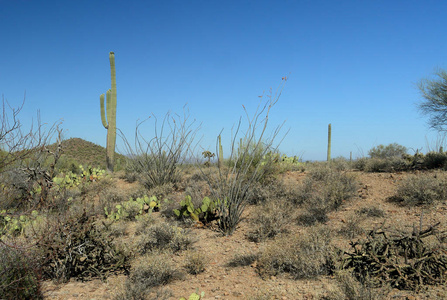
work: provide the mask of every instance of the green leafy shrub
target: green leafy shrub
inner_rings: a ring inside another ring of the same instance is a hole
[[[372,148],[368,151],[368,155],[372,158],[380,158],[385,159],[383,158],[400,157],[407,153],[407,148],[403,146],[396,143],[393,143],[386,146],[382,145],[382,144]]]
[[[3,299],[44,299],[41,286],[41,273],[39,261],[35,255],[30,250],[26,250],[18,245],[11,245],[9,246],[3,243],[0,243],[0,297]]]
[[[429,174],[410,175],[402,180],[398,186],[396,195],[391,199],[405,205],[411,206],[420,205],[429,205],[439,201],[443,201],[447,195],[447,181],[445,177],[437,173],[433,174],[427,173]]]

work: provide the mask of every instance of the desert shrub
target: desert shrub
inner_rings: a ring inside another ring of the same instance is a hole
[[[119,271],[127,271],[129,267],[129,256],[122,249],[118,249],[114,244],[111,236],[98,231],[98,227],[94,223],[94,218],[86,214],[85,209],[84,212],[77,211],[53,219],[37,244],[39,251],[44,257],[43,271],[44,277],[64,282],[71,278],[86,279],[98,277],[105,278],[111,273]]]
[[[137,221],[136,229],[136,234],[139,235],[147,230],[147,228],[155,224],[156,222],[152,213],[148,213],[140,216]]]
[[[348,239],[352,239],[363,232],[363,230],[359,225],[360,221],[363,219],[357,215],[351,215],[353,216],[349,216],[345,221],[344,224],[338,232],[338,234],[339,234]]]
[[[428,169],[445,169],[447,165],[447,153],[443,152],[429,152],[424,156],[423,160],[422,167]]]
[[[330,231],[326,228],[311,228],[305,233],[298,236],[290,237],[285,236],[278,239],[272,244],[268,245],[260,254],[257,264],[257,271],[263,277],[284,273],[288,273],[295,279],[308,278],[312,278],[319,275],[330,274],[334,268],[333,264],[332,251],[330,244]]]
[[[12,169],[7,171],[0,174],[1,183],[0,188],[0,210],[5,209],[25,209],[35,205],[35,202],[32,196],[33,187],[33,183],[29,181],[26,173],[19,169]]]
[[[351,162],[345,158],[343,157],[337,157],[333,159],[332,159],[330,163],[331,164],[331,168],[335,169],[337,171],[345,171],[350,169],[351,167]]]
[[[364,171],[366,164],[368,160],[369,159],[365,157],[361,157],[353,161],[352,165],[353,169],[358,169],[356,170]]]
[[[447,194],[446,181],[445,177],[436,174],[427,174],[411,175],[403,179],[398,186],[396,195],[391,199],[405,205],[411,206],[420,205],[429,205],[439,201],[443,201]]]
[[[400,157],[390,157],[386,158],[372,157],[374,158],[367,159],[363,170],[366,172],[390,172],[405,171],[411,169],[411,163],[407,160]]]
[[[227,264],[228,267],[243,267],[251,265],[259,258],[258,254],[252,253],[248,254],[236,254]]]
[[[297,217],[297,222],[299,225],[308,226],[312,226],[318,223],[326,223],[329,219],[328,215],[329,211],[326,207],[318,207],[306,206],[305,211]]]
[[[132,263],[132,270],[126,280],[124,286],[124,290],[114,297],[117,300],[125,300],[129,299],[136,300],[159,299],[169,299],[170,294],[166,290],[156,289],[156,288],[166,284],[180,277],[181,274],[177,271],[171,262],[172,261],[168,255],[154,252],[140,257]]]
[[[300,187],[301,191],[300,196],[296,198],[297,204],[303,205],[304,213],[298,216],[298,223],[302,225],[311,226],[317,223],[324,223],[328,220],[327,213],[340,207],[344,201],[352,199],[356,194],[358,183],[354,176],[347,173],[337,171],[331,168],[327,165],[312,168],[313,169]]]
[[[156,196],[158,200],[159,199],[162,200],[166,198],[169,195],[174,192],[175,188],[174,189],[174,184],[170,182],[160,185],[154,187],[148,191],[148,194],[152,196]]]
[[[201,273],[205,271],[206,266],[208,262],[208,258],[204,255],[204,253],[200,251],[192,250],[193,251],[188,251],[188,253],[186,253],[184,266],[188,273],[194,275],[200,274]]]
[[[357,211],[357,213],[361,215],[365,215],[368,217],[384,217],[385,215],[385,213],[383,209],[373,206],[369,207],[364,207]]]
[[[400,157],[407,153],[407,148],[403,146],[396,143],[393,143],[386,146],[382,145],[382,144],[372,148],[368,151],[369,156],[372,158],[380,158],[385,159],[383,158]]]
[[[7,245],[3,243],[0,243],[0,297],[3,299],[43,299],[43,295],[41,287],[40,268],[39,261],[34,253],[28,247],[26,248],[15,245]]]
[[[329,300],[355,300],[388,299],[387,296],[389,293],[389,289],[385,288],[375,288],[371,283],[367,281],[361,282],[351,274],[346,271],[338,271],[335,276],[337,283],[337,288],[335,291],[331,291],[326,295],[324,299]]]
[[[283,203],[285,202],[273,201],[264,204],[264,205],[256,207],[255,216],[252,221],[253,226],[253,230],[248,232],[247,236],[249,240],[256,242],[260,242],[270,238],[273,238],[279,234],[285,231],[285,225],[290,222],[290,208]]]
[[[188,249],[192,245],[194,241],[191,235],[191,232],[175,226],[172,226],[166,223],[159,223],[148,227],[140,234],[140,238],[137,242],[137,247],[140,253],[144,254],[151,251],[158,250],[170,250],[175,252]]]

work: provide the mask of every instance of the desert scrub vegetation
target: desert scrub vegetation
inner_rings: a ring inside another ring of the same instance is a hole
[[[151,252],[135,259],[132,263],[132,268],[130,273],[126,280],[122,291],[115,295],[114,299],[118,300],[137,299],[167,299],[171,296],[169,292],[158,287],[161,287],[176,279],[180,279],[182,276],[181,272],[175,268],[169,255],[158,252]]]
[[[275,201],[270,201],[258,206],[254,207],[255,216],[251,221],[252,227],[253,229],[247,233],[247,237],[250,241],[257,242],[261,242],[267,239],[273,238],[282,233],[287,232],[286,225],[291,222],[292,217],[291,214],[292,209],[291,205],[285,202]]]
[[[195,136],[199,128],[194,121],[190,120],[188,112],[184,108],[184,113],[182,117],[178,115],[173,115],[167,112],[160,125],[156,116],[152,115],[150,119],[154,120],[154,137],[150,139],[144,137],[140,129],[145,121],[138,123],[135,132],[135,142],[133,146],[129,143],[127,139],[122,135],[125,144],[127,156],[128,157],[126,171],[130,173],[137,173],[139,182],[148,189],[158,186],[170,183],[176,184],[180,179],[179,168],[179,164],[186,161],[192,150]]]
[[[0,296],[4,299],[43,299],[43,294],[41,284],[41,278],[42,274],[40,265],[39,256],[31,249],[27,249],[21,245],[0,243]]]
[[[137,242],[137,250],[142,254],[157,250],[168,250],[174,252],[190,249],[195,240],[195,239],[191,232],[182,228],[168,224],[164,222],[160,222],[149,226],[139,233],[139,238]]]
[[[273,161],[273,155],[268,156],[267,153],[276,153],[277,147],[273,146],[275,139],[278,135],[282,126],[278,126],[268,138],[267,136],[267,128],[270,111],[278,100],[280,96],[286,80],[285,76],[282,83],[275,92],[271,90],[267,96],[268,100],[264,102],[262,96],[258,107],[251,118],[244,106],[248,124],[245,130],[241,129],[242,123],[242,119],[240,119],[231,138],[229,157],[227,161],[227,166],[224,166],[223,155],[223,148],[221,142],[221,135],[219,135],[216,144],[216,151],[218,171],[217,176],[205,176],[209,173],[203,172],[210,188],[211,198],[217,201],[219,214],[218,225],[219,230],[225,235],[231,235],[236,229],[241,219],[242,214],[248,203],[249,191],[251,186],[255,183],[263,180]]]
[[[289,274],[293,279],[312,278],[321,275],[331,274],[334,268],[333,259],[333,254],[334,250],[330,244],[331,236],[331,231],[327,228],[319,226],[310,228],[304,233],[292,237],[288,236],[281,237],[265,247],[260,253],[257,262],[257,270],[260,276],[264,278],[284,273]]]
[[[416,175],[410,175],[402,180],[397,189],[396,195],[391,198],[391,200],[401,203],[403,205],[411,206],[422,205],[431,205],[441,201],[445,201],[447,194],[447,179],[444,174],[437,172],[433,173],[423,173]]]
[[[294,200],[296,204],[300,205],[304,208],[305,212],[297,218],[299,223],[305,225],[312,225],[316,223],[323,223],[327,221],[327,213],[340,207],[344,201],[348,201],[353,198],[356,194],[359,184],[354,175],[334,169],[328,163],[315,166],[311,169],[300,187],[300,191]]]

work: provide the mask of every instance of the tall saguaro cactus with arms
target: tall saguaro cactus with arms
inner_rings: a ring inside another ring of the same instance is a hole
[[[114,52],[110,52],[109,56],[111,71],[111,89],[107,90],[106,95],[106,105],[104,102],[104,94],[100,94],[100,99],[101,117],[103,125],[107,130],[106,160],[107,168],[110,172],[113,172],[114,166],[114,159],[116,140],[116,108],[117,104],[116,83],[115,59]]]

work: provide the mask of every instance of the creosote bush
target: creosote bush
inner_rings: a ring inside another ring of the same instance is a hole
[[[377,146],[370,149],[368,153],[371,158],[380,158],[385,159],[383,158],[401,157],[405,154],[407,153],[407,148],[403,146],[396,143],[393,143],[386,146],[382,145],[382,144]]]

